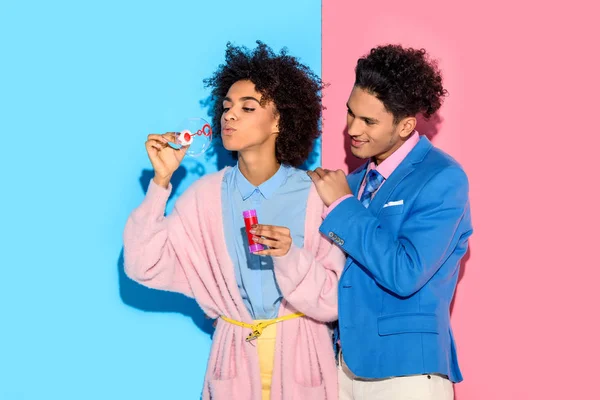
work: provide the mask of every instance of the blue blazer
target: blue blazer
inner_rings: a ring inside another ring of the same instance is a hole
[[[421,137],[416,146],[382,185],[367,210],[355,196],[344,200],[328,214],[319,229],[347,253],[348,258],[339,283],[339,334],[345,362],[353,373],[363,378],[380,378],[418,374],[437,373],[446,375],[454,382],[462,381],[462,376],[458,364],[449,311],[459,275],[460,261],[466,252],[472,229],[468,193],[468,180],[461,166],[444,152],[434,147],[426,137]],[[348,176],[349,185],[356,196],[367,169],[367,163]]]

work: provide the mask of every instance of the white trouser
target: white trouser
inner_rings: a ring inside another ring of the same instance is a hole
[[[452,382],[446,378],[436,374],[428,375],[416,375],[397,377],[382,379],[370,379],[357,377],[352,373],[344,362],[341,353],[338,369],[339,395],[339,400],[454,400],[454,394]]]

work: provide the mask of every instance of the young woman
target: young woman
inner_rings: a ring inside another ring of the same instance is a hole
[[[133,279],[151,288],[179,292],[195,299],[208,317],[218,319],[205,378],[203,398],[222,400],[337,399],[337,374],[330,332],[326,323],[337,319],[337,284],[344,262],[344,254],[319,232],[324,206],[305,171],[297,169],[308,157],[319,131],[321,81],[309,69],[284,51],[277,54],[259,41],[254,51],[228,44],[225,62],[206,83],[211,88],[215,103],[214,131],[219,133],[225,148],[235,153],[238,165],[198,179],[178,200],[171,215],[164,217],[165,206],[171,190],[170,180],[185,154],[185,149],[175,150],[166,143],[175,139],[173,133],[148,135],[146,148],[155,173],[144,201],[130,216],[124,232],[126,273]],[[266,246],[266,250],[253,253],[249,250],[243,216],[247,210],[256,210],[260,224],[253,227],[254,241]]]

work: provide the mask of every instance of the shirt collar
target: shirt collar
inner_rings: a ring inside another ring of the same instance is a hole
[[[276,190],[280,188],[286,180],[287,174],[287,167],[281,165],[276,173],[270,178],[257,187],[248,181],[239,169],[239,165],[236,165],[235,170],[235,183],[242,196],[243,200],[247,199],[257,190],[264,198],[268,199],[272,197]]]
[[[393,153],[386,159],[377,166],[374,161],[369,162],[368,170],[375,169],[386,179],[387,179],[406,157],[419,141],[419,133],[415,130],[412,135],[407,139],[405,143],[401,146]]]

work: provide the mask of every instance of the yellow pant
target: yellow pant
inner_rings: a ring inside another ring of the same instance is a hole
[[[262,400],[269,400],[274,361],[275,346],[276,334],[277,330],[276,328],[277,324],[273,324],[264,328],[261,336],[256,339],[256,342],[258,354],[262,388]],[[269,320],[255,320],[254,323],[264,322]]]

